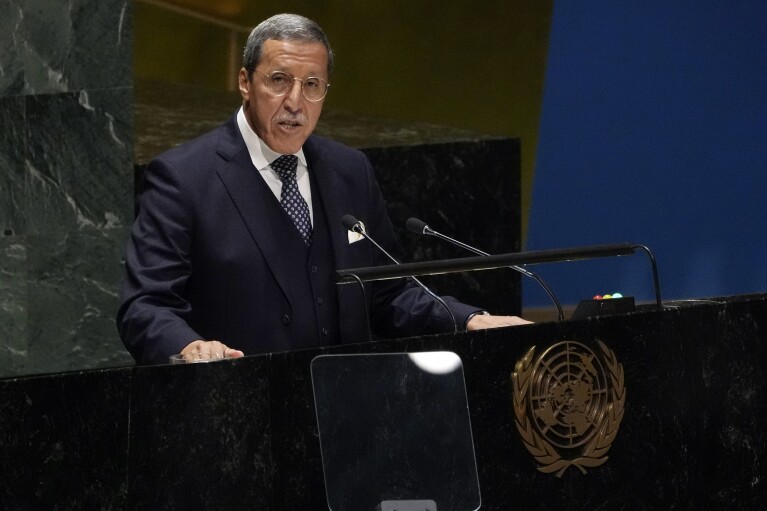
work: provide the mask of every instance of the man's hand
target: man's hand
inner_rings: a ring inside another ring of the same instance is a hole
[[[496,316],[488,314],[476,314],[467,323],[466,327],[468,331],[514,326],[528,324],[533,323],[531,322],[516,316]]]
[[[181,355],[187,360],[211,360],[229,358],[239,358],[245,356],[242,351],[230,348],[224,344],[218,341],[212,341],[196,340],[189,344],[181,351]]]

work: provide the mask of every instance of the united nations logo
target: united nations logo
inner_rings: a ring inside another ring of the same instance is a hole
[[[623,369],[612,351],[599,340],[600,357],[584,344],[573,341],[564,341],[551,346],[533,363],[535,347],[531,348],[523,358],[518,361],[512,374],[514,407],[517,428],[527,449],[541,465],[538,470],[545,473],[555,473],[560,478],[569,466],[576,466],[584,475],[587,468],[597,467],[608,461],[606,454],[615,438],[623,415],[626,394]]]

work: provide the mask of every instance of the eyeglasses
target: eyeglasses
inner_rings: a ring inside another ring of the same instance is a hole
[[[327,94],[330,84],[324,79],[317,77],[308,77],[304,79],[297,78],[290,74],[279,71],[274,71],[267,74],[256,69],[254,70],[264,77],[264,82],[268,90],[273,94],[277,96],[282,96],[288,93],[292,88],[296,80],[301,81],[301,88],[303,97],[310,102],[317,102],[322,100]]]

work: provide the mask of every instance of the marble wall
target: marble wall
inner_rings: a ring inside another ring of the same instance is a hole
[[[0,376],[122,365],[132,362],[117,336],[113,318],[117,303],[116,284],[119,280],[121,252],[132,216],[133,85],[132,80],[132,0],[4,0],[0,5],[0,213]]]

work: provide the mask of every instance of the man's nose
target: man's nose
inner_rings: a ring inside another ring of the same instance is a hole
[[[293,83],[291,88],[286,95],[286,105],[293,109],[299,108],[303,100],[302,92],[302,88],[303,82],[299,79],[294,79]]]

